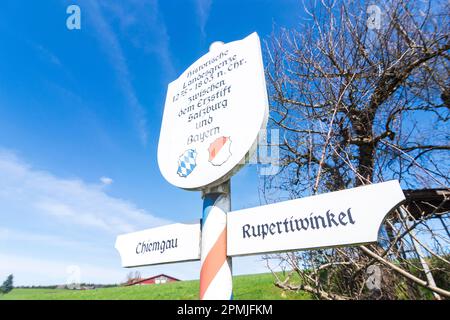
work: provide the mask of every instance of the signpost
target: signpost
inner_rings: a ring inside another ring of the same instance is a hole
[[[204,203],[202,224],[200,290],[200,299],[230,299],[232,295],[232,282],[231,259],[227,258],[226,245],[226,214],[231,209],[230,192],[230,177],[239,170],[255,148],[260,131],[266,128],[268,113],[268,103],[263,62],[259,37],[255,32],[244,39],[228,43],[216,42],[211,45],[209,52],[199,59],[182,73],[180,77],[168,85],[158,149],[158,163],[162,174],[168,182],[178,187],[189,190],[202,190]]]
[[[404,200],[404,195],[397,180],[249,209],[231,212],[230,179],[242,166],[255,149],[260,131],[265,129],[268,113],[268,102],[259,37],[254,33],[244,39],[225,44],[213,42],[208,53],[199,59],[168,86],[158,150],[158,163],[162,174],[169,183],[187,190],[201,190],[203,199],[203,215],[201,224],[174,224],[118,236],[115,246],[121,255],[123,267],[128,267],[197,260],[201,259],[200,284],[200,299],[232,299],[232,280],[231,257],[235,256],[358,244],[376,241],[379,228],[384,218],[393,208]]]

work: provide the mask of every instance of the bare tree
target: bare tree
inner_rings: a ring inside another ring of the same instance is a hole
[[[450,63],[449,1],[382,0],[374,7],[371,2],[354,0],[330,1],[309,1],[304,7],[306,18],[295,30],[278,29],[267,43],[267,77],[270,85],[271,109],[270,126],[280,129],[281,169],[277,176],[264,177],[262,190],[268,203],[285,196],[295,198],[398,178],[405,189],[437,188],[449,191],[449,159]],[[432,291],[435,298],[450,297],[450,283],[430,283],[430,274],[450,274],[449,258],[448,211],[444,202],[419,213],[409,204],[396,211],[384,222],[378,245],[301,252],[266,257],[287,264],[301,279],[301,284],[293,285],[290,276],[276,280],[276,285],[287,290],[306,290],[323,299],[400,298],[427,298]],[[373,270],[380,270],[381,278],[380,291],[371,290],[367,282]]]
[[[134,283],[137,282],[142,279],[141,272],[136,270],[135,272],[131,271],[127,274],[125,284],[129,285]]]

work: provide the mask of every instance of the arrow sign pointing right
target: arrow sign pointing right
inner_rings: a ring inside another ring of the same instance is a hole
[[[318,248],[361,244],[377,241],[379,229],[386,215],[395,207],[405,199],[403,192],[398,182],[397,180],[375,184],[288,201],[247,209],[229,212],[227,220],[227,252],[228,256],[235,256]]]

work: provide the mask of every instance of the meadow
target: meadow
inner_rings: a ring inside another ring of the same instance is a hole
[[[183,281],[164,284],[138,286],[101,288],[90,290],[45,289],[27,289],[15,288],[9,293],[4,295],[0,295],[0,300],[173,300],[184,299],[189,300],[198,299],[199,285],[199,280],[193,280],[191,281]],[[237,276],[233,277],[233,284],[234,300],[241,300],[252,299],[259,300],[304,300],[313,298],[309,294],[302,292],[286,292],[274,286],[274,278],[272,274],[266,273],[267,274],[247,275]]]

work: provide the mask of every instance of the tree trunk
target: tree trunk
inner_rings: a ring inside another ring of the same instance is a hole
[[[358,151],[358,163],[357,172],[365,179],[356,179],[356,186],[361,186],[359,185],[367,184],[367,182],[372,182],[373,176],[374,167],[375,149],[373,143],[366,143],[359,146]]]

